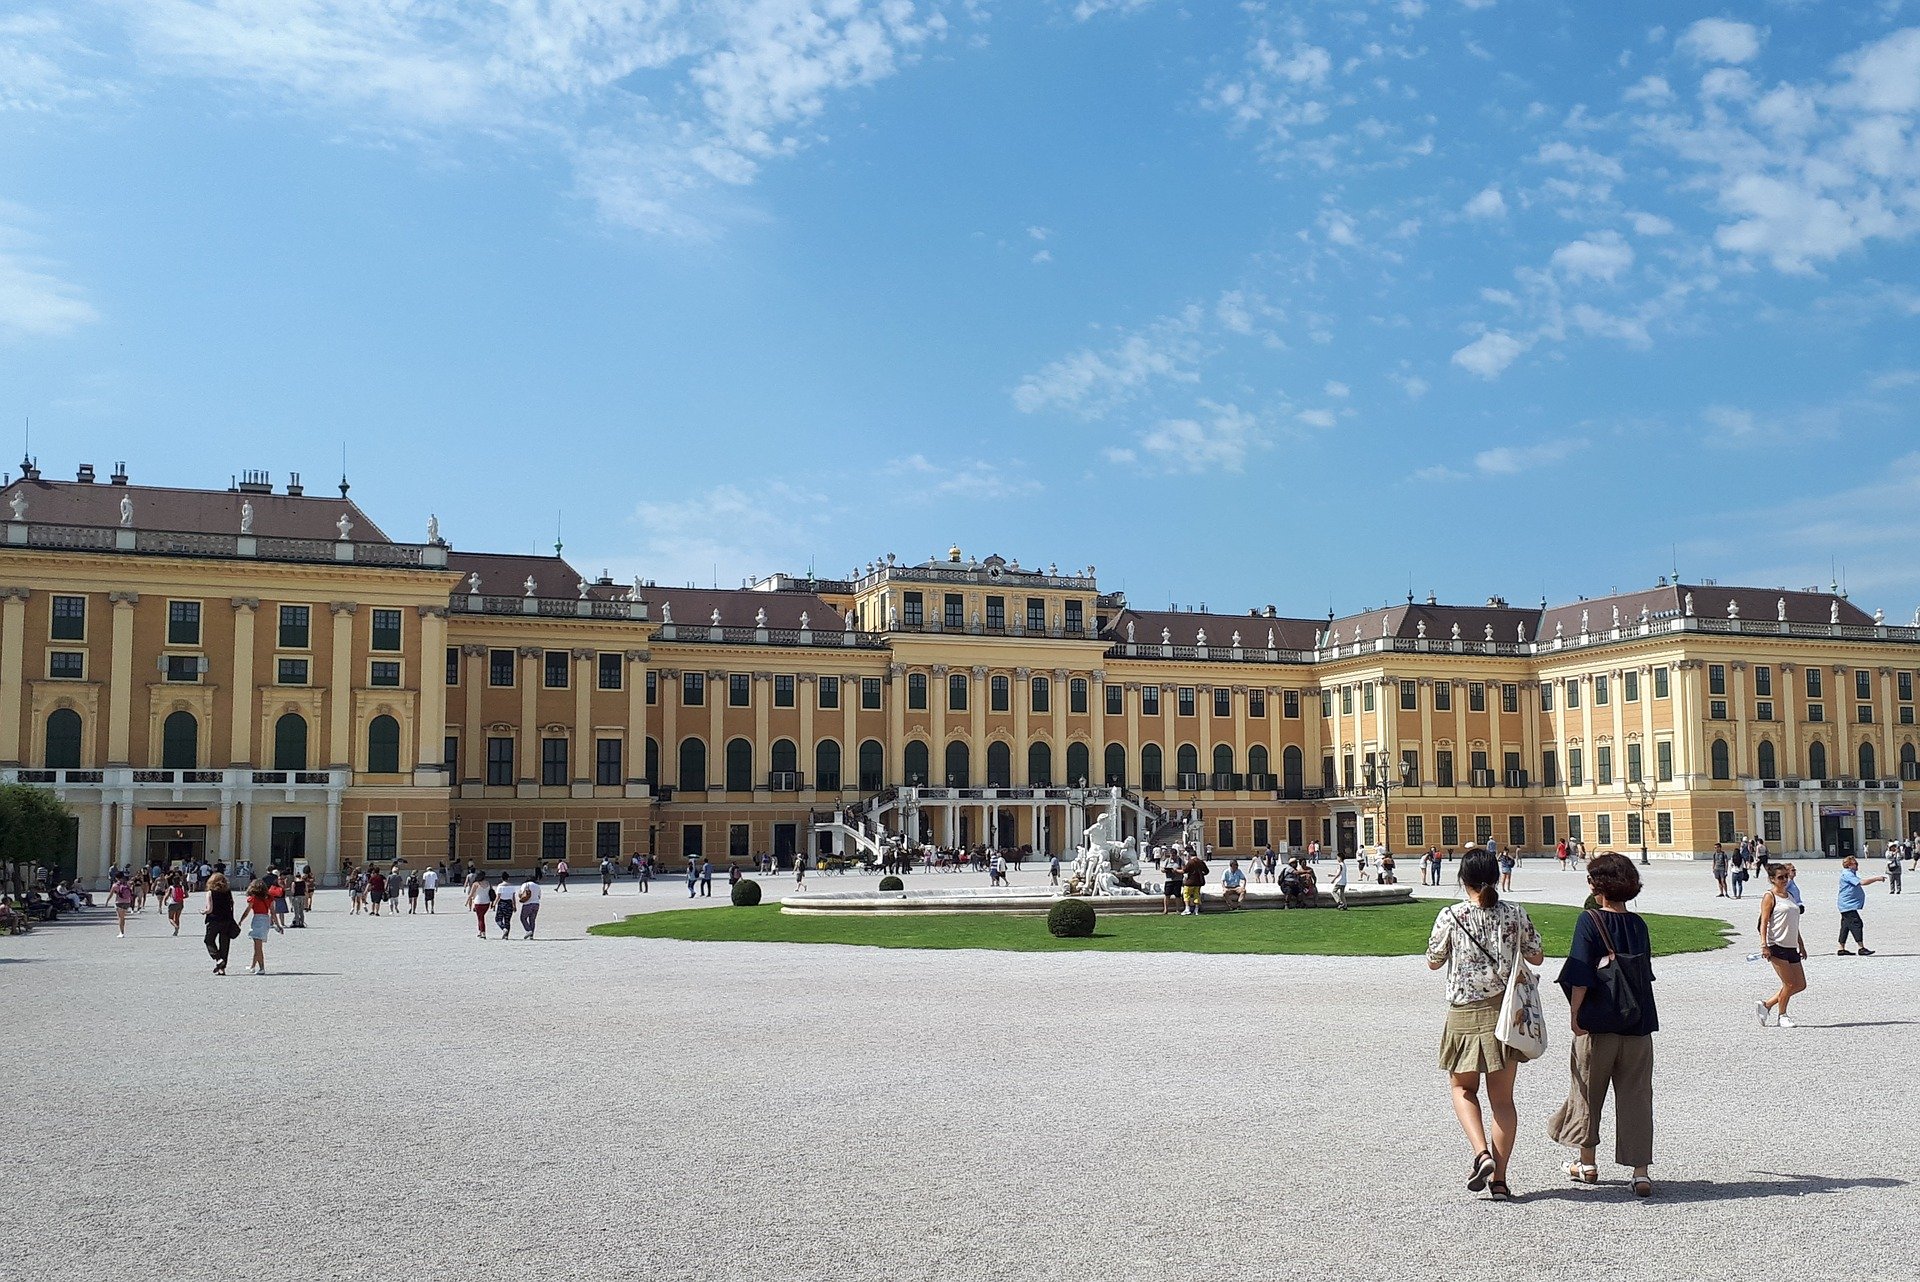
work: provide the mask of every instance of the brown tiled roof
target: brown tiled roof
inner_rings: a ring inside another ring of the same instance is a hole
[[[647,586],[642,594],[649,605],[648,618],[661,623],[668,608],[674,625],[711,625],[713,611],[718,610],[722,627],[755,627],[757,612],[765,610],[769,629],[799,629],[801,613],[807,614],[809,627],[816,631],[837,631],[843,628],[843,616],[833,605],[815,594],[800,592],[769,592],[746,589],[689,589]]]
[[[1622,627],[1637,625],[1643,606],[1652,620],[1685,615],[1688,598],[1691,594],[1694,616],[1727,619],[1729,602],[1737,602],[1741,620],[1751,622],[1776,622],[1783,601],[1788,623],[1829,624],[1834,604],[1839,605],[1839,623],[1852,626],[1872,626],[1873,617],[1841,596],[1827,592],[1689,584],[1674,584],[1555,606],[1545,612],[1540,625],[1546,638],[1552,640],[1557,626],[1567,638],[1579,635],[1583,611],[1587,616],[1590,632],[1609,631],[1613,625],[1613,609],[1618,606]]]
[[[519,597],[526,595],[525,582],[530,576],[536,583],[534,596],[549,598],[576,598],[581,575],[565,560],[556,556],[524,555],[449,551],[447,568],[460,574],[463,582],[455,589],[455,594],[466,594],[471,590],[468,584],[469,576],[479,574],[481,595]]]
[[[251,501],[254,514],[252,532],[256,537],[334,540],[339,537],[337,522],[344,512],[352,522],[350,537],[354,542],[393,542],[356,504],[341,496],[280,494],[48,480],[18,479],[0,491],[0,504],[19,492],[27,497],[27,522],[86,527],[118,527],[121,522],[120,505],[123,497],[133,501],[133,524],[137,529],[234,535],[240,532],[242,504]]]
[[[1315,620],[1249,614],[1243,615],[1206,612],[1144,611],[1126,608],[1111,620],[1107,637],[1115,643],[1126,643],[1128,622],[1134,624],[1136,644],[1161,644],[1163,631],[1171,635],[1170,645],[1197,646],[1199,633],[1204,630],[1208,647],[1230,648],[1234,634],[1239,632],[1245,649],[1266,649],[1268,630],[1273,631],[1276,648],[1287,650],[1312,650],[1319,625]]]
[[[1337,619],[1332,625],[1334,643],[1344,644],[1387,637],[1441,641],[1450,640],[1457,623],[1461,641],[1483,642],[1490,626],[1495,643],[1512,644],[1535,641],[1541,612],[1537,609],[1502,606],[1464,606],[1418,603],[1390,606]]]

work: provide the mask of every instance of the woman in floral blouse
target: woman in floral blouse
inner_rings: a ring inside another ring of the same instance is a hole
[[[1537,966],[1544,960],[1539,934],[1523,908],[1498,898],[1499,865],[1493,853],[1475,849],[1461,860],[1459,879],[1466,892],[1464,901],[1441,910],[1428,943],[1427,958],[1430,969],[1447,968],[1448,1011],[1441,1044],[1440,1066],[1450,1074],[1453,1110],[1476,1156],[1466,1187],[1475,1193],[1486,1187],[1496,1201],[1512,1197],[1505,1179],[1518,1122],[1512,1092],[1518,1060],[1494,1035],[1515,955]],[[1479,1094],[1483,1076],[1492,1113],[1492,1135],[1490,1143]]]

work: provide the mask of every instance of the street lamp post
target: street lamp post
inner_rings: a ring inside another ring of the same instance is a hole
[[[1629,804],[1638,809],[1640,820],[1640,861],[1643,866],[1650,864],[1647,837],[1647,812],[1657,798],[1657,785],[1642,780],[1637,782],[1628,782],[1625,786]]]
[[[1377,755],[1374,771],[1375,787],[1379,790],[1381,801],[1381,826],[1379,846],[1382,855],[1390,854],[1390,790],[1396,783],[1388,754],[1384,752]],[[1410,762],[1402,759],[1398,768],[1400,776],[1398,786],[1407,787],[1411,782],[1412,767]]]

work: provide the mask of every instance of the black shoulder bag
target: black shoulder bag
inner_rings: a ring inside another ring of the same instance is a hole
[[[1645,954],[1621,953],[1616,950],[1602,914],[1591,909],[1585,914],[1592,918],[1607,955],[1594,966],[1595,981],[1582,1008],[1582,1026],[1593,1032],[1637,1034],[1644,1019],[1643,991],[1650,995],[1651,974],[1649,960]],[[1600,999],[1600,1010],[1593,1010],[1596,996]]]

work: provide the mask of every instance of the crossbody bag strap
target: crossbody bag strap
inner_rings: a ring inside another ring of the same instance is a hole
[[[1609,958],[1617,958],[1617,951],[1611,940],[1610,933],[1601,914],[1596,910],[1588,909],[1586,914],[1593,919]]]
[[[1489,961],[1497,967],[1500,961],[1499,957],[1486,947],[1466,925],[1457,912],[1450,915],[1459,928]]]

